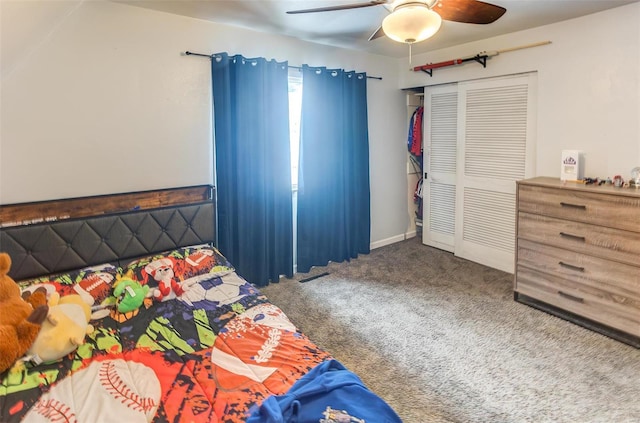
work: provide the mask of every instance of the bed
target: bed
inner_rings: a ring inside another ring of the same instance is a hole
[[[77,349],[59,359],[41,361],[31,356],[0,375],[0,422],[289,422],[400,422],[394,411],[381,399],[364,386],[360,379],[296,329],[295,325],[253,285],[237,274],[233,266],[215,247],[215,203],[211,186],[192,187],[4,206],[0,212],[0,251],[7,252],[13,261],[9,275],[18,282],[23,292],[46,291],[49,298],[75,296],[89,305],[91,329]],[[132,280],[145,291],[141,305],[129,311],[118,311],[117,286]]]

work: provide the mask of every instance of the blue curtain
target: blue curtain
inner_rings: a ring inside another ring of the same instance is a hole
[[[239,274],[249,281],[259,286],[267,285],[271,281],[277,281],[280,275],[293,276],[293,244],[288,95],[288,65],[260,58],[248,59],[238,55],[232,56],[222,53],[212,57],[212,79],[213,89],[216,179],[218,222],[218,248],[233,264]]]
[[[312,266],[326,265],[329,261],[341,262],[370,252],[370,199],[368,130],[366,84],[366,74],[321,68],[313,68],[305,65],[302,70],[303,78],[297,228],[297,270],[306,274]]]

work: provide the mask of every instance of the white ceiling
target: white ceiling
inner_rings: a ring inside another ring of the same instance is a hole
[[[366,3],[368,0],[348,0],[344,1],[326,0],[235,0],[231,1],[215,0],[111,0],[120,3],[242,27],[264,32],[277,33],[313,42],[359,50],[391,57],[408,57],[408,47],[384,37],[368,42],[369,36],[378,28],[390,9],[389,5],[338,11],[293,15],[285,14],[287,10],[303,9],[357,3]],[[640,1],[640,0],[484,0],[506,8],[507,12],[494,23],[486,25],[467,24],[444,21],[440,30],[433,38],[413,45],[413,54],[422,53],[521,30],[549,24]]]

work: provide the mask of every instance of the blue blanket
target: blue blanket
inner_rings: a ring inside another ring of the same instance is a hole
[[[267,398],[260,407],[253,411],[247,423],[393,423],[401,423],[401,419],[397,415],[382,399],[366,388],[360,379],[336,360],[329,360],[320,364],[296,382],[286,394]]]

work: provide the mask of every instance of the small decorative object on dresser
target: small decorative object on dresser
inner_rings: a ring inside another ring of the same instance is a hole
[[[633,183],[635,188],[636,188],[640,187],[640,166],[636,167],[634,167],[631,171],[631,180]]]
[[[537,177],[517,182],[517,239],[514,296],[515,300],[535,307],[634,346],[640,349],[640,192],[633,189],[616,188],[609,185],[588,185],[546,177]]]

